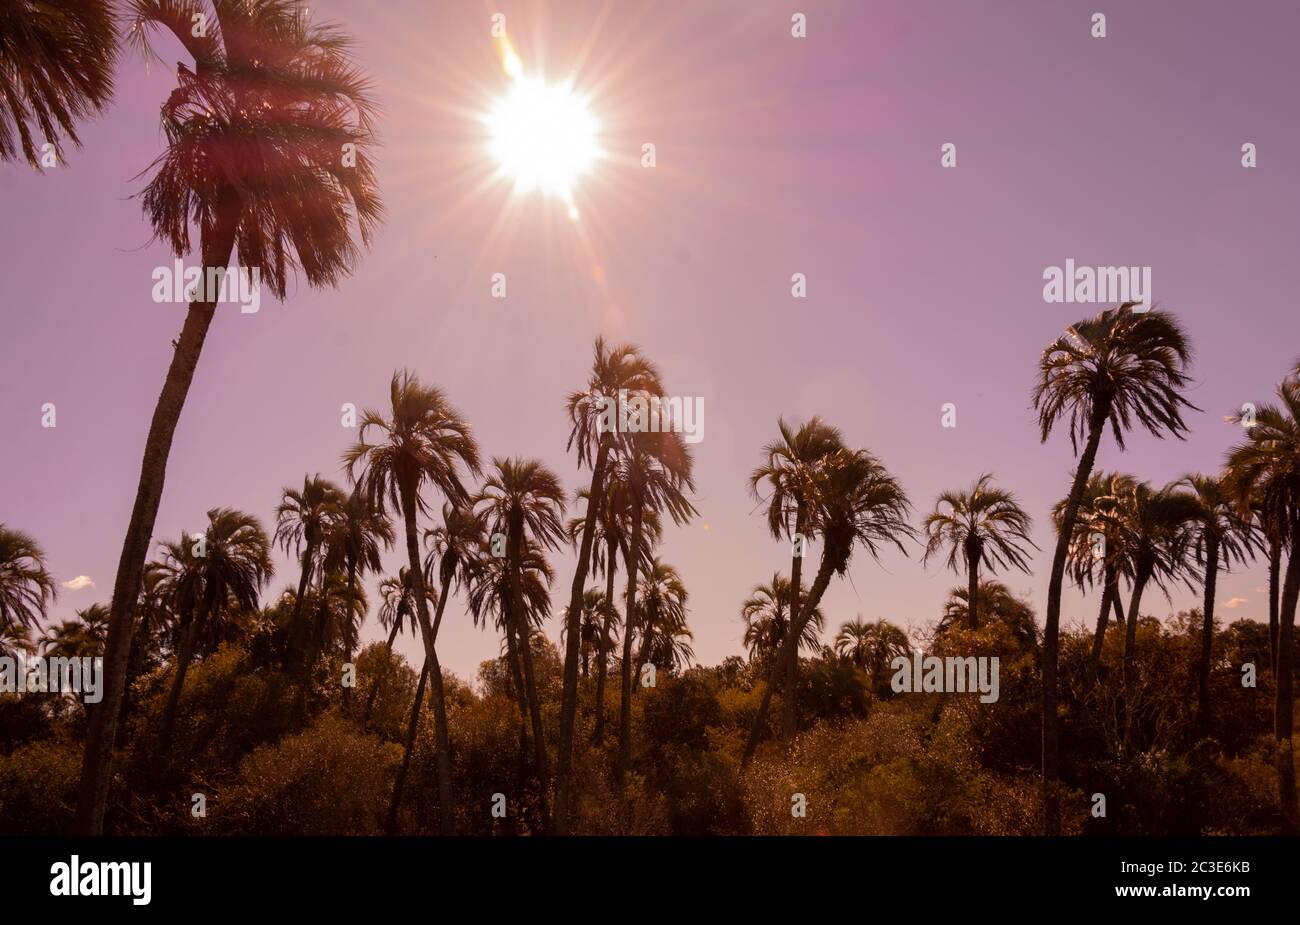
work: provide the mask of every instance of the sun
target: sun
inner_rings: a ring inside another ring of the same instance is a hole
[[[575,92],[572,82],[548,83],[539,77],[524,74],[519,59],[512,54],[505,59],[506,71],[513,78],[507,93],[494,103],[485,119],[489,135],[489,150],[503,176],[513,180],[516,192],[525,193],[536,191],[562,199],[569,204],[570,217],[577,218],[572,196],[577,180],[589,171],[600,156],[597,121],[591,112],[586,98]]]

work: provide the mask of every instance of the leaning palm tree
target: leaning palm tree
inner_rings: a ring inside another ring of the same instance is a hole
[[[367,409],[363,416],[357,443],[342,456],[350,480],[380,513],[390,505],[403,517],[410,580],[425,653],[433,684],[437,744],[435,758],[439,783],[440,822],[442,834],[451,834],[453,820],[448,731],[442,694],[441,672],[428,605],[429,601],[419,551],[418,515],[428,510],[423,495],[426,486],[434,488],[455,505],[467,504],[470,496],[462,481],[462,469],[476,475],[480,470],[478,447],[469,425],[438,388],[424,385],[409,370],[394,374],[390,384],[390,415]],[[378,440],[367,443],[367,435],[373,433]]]
[[[641,641],[636,667],[638,675],[648,662],[669,672],[688,661],[693,656],[688,641],[692,636],[687,626],[687,603],[689,595],[676,568],[655,557],[640,580],[637,626]]]
[[[883,619],[871,622],[863,621],[860,615],[853,620],[843,623],[834,640],[834,652],[868,674],[874,683],[878,685],[894,658],[908,654],[910,644],[907,634],[903,629]]]
[[[29,629],[45,618],[49,605],[57,598],[57,588],[53,578],[46,568],[44,552],[31,536],[0,523],[0,632],[10,631],[16,639],[19,631]]]
[[[1197,566],[1201,568],[1203,588],[1203,618],[1198,676],[1197,717],[1202,726],[1207,720],[1214,626],[1214,613],[1217,575],[1220,570],[1230,571],[1234,564],[1246,564],[1262,546],[1250,511],[1243,514],[1235,498],[1226,491],[1224,477],[1193,474],[1185,477],[1182,482],[1199,504],[1198,518],[1192,525],[1194,555]]]
[[[793,615],[799,613],[799,596],[803,591],[802,568],[804,552],[817,531],[813,498],[817,478],[827,459],[844,447],[842,433],[816,416],[795,429],[783,419],[778,419],[779,439],[763,447],[764,463],[750,475],[750,489],[754,499],[767,504],[767,524],[772,537],[792,542],[791,577],[785,588],[791,597],[787,604],[787,613]],[[795,733],[796,717],[794,692],[797,684],[798,654],[796,647],[784,669],[783,683],[788,693],[783,702],[782,737],[788,739]],[[771,491],[765,500],[760,492],[764,485]]]
[[[906,555],[904,540],[915,537],[915,531],[907,521],[911,506],[901,485],[872,454],[865,450],[841,449],[826,460],[812,485],[813,520],[818,524],[823,541],[823,549],[815,579],[779,651],[750,730],[742,757],[742,767],[747,767],[755,751],[762,732],[766,727],[772,694],[780,679],[780,670],[795,650],[813,611],[817,608],[833,576],[845,574],[856,546],[860,544],[877,560],[882,546],[891,545]]]
[[[638,432],[626,434],[615,463],[617,481],[623,486],[632,516],[631,532],[622,551],[627,577],[627,587],[622,651],[618,773],[621,780],[629,768],[631,759],[631,715],[633,640],[637,630],[637,604],[638,572],[643,556],[644,532],[647,512],[666,513],[679,526],[698,513],[686,496],[695,490],[692,456],[683,438],[677,433]]]
[[[308,670],[306,644],[308,629],[303,614],[314,572],[322,563],[325,541],[335,533],[334,523],[342,508],[346,497],[338,486],[318,475],[304,477],[302,489],[285,488],[276,511],[275,540],[287,554],[297,555],[300,562],[300,577],[289,628],[289,650],[298,671],[300,688],[305,687]]]
[[[529,630],[526,623],[522,579],[525,550],[534,546],[544,550],[556,550],[564,534],[565,491],[558,476],[538,460],[493,458],[493,465],[473,503],[476,516],[485,531],[505,538],[505,555],[510,591],[510,609],[523,666],[524,694],[528,703],[537,771],[543,794],[549,785],[549,769],[541,716],[541,706],[535,679],[531,645],[527,644]]]
[[[1043,443],[1058,423],[1068,420],[1072,447],[1078,453],[1080,441],[1084,444],[1060,521],[1049,583],[1042,664],[1042,771],[1044,831],[1054,835],[1060,830],[1059,771],[1059,738],[1057,708],[1057,671],[1061,598],[1067,559],[1085,486],[1093,468],[1104,430],[1109,425],[1118,447],[1123,450],[1125,432],[1138,423],[1158,438],[1166,433],[1182,438],[1187,429],[1181,410],[1194,407],[1180,393],[1190,382],[1186,371],[1192,350],[1179,322],[1164,310],[1137,311],[1131,301],[1076,323],[1043,351],[1033,397]]]
[[[127,0],[128,38],[149,55],[149,35],[157,28],[175,37],[195,63],[177,65],[177,86],[161,109],[166,149],[154,164],[141,201],[156,236],[179,257],[191,252],[191,228],[199,228],[198,249],[205,277],[226,268],[236,250],[242,266],[256,268],[279,299],[296,270],[313,286],[334,286],[349,274],[360,257],[353,226],[364,245],[369,242],[383,212],[368,151],[374,142],[368,82],[352,60],[349,38],[336,28],[314,24],[304,9],[293,0]],[[172,441],[216,307],[217,293],[207,291],[191,302],[149,427],[136,495],[115,578],[105,659],[105,708],[94,713],[86,743],[76,825],[79,834],[100,834],[111,775],[112,747],[128,667],[132,619],[162,493]]]
[[[358,579],[368,573],[377,573],[381,567],[381,552],[391,547],[394,541],[394,531],[386,514],[376,509],[363,495],[353,492],[338,506],[334,517],[328,526],[324,542],[323,566],[327,571],[339,571],[346,575],[349,612],[353,611],[359,595]],[[343,687],[343,706],[346,713],[350,708],[350,687]],[[349,645],[344,655],[345,663],[353,662],[353,646]]]
[[[790,613],[791,602],[806,597],[807,588],[801,589],[797,597],[791,592],[789,580],[776,572],[769,583],[756,585],[741,607],[741,617],[745,624],[743,643],[748,651],[750,659],[770,667],[770,660],[774,658],[793,622]],[[798,647],[815,651],[819,645],[825,621],[823,613],[819,607],[814,610],[805,625]]]
[[[157,750],[159,755],[167,755],[182,688],[201,634],[216,632],[215,626],[234,610],[251,611],[257,609],[260,591],[274,572],[270,557],[270,541],[261,525],[254,516],[233,509],[217,508],[207,512],[209,524],[202,539],[201,555],[195,553],[191,545],[189,568],[197,594],[196,605],[190,616],[180,627],[181,636],[172,685],[159,723]]]
[[[1300,832],[1300,809],[1297,805],[1293,736],[1294,710],[1293,695],[1294,623],[1300,592],[1300,363],[1278,388],[1278,403],[1260,406],[1245,441],[1230,452],[1226,467],[1227,490],[1238,499],[1243,516],[1256,503],[1266,535],[1281,537],[1288,548],[1288,560],[1282,584],[1277,633],[1275,683],[1275,730],[1280,807],[1287,832]]]
[[[577,704],[577,689],[580,636],[577,626],[596,537],[595,521],[605,505],[604,494],[611,454],[619,441],[618,420],[628,399],[646,399],[665,394],[657,368],[634,345],[607,346],[602,336],[595,340],[593,365],[583,388],[570,394],[566,401],[571,427],[567,448],[576,450],[579,468],[586,464],[591,470],[587,509],[566,614],[566,639],[556,767],[556,832],[566,832],[570,801],[569,785]]]
[[[0,98],[6,102],[0,109],[0,161],[15,160],[20,154],[34,167],[41,167],[40,146],[45,143],[53,144],[61,162],[61,136],[80,146],[75,123],[103,110],[112,96],[114,65],[118,46],[111,0],[8,0],[0,6]]]
[[[967,491],[946,491],[939,496],[934,510],[923,523],[928,543],[921,563],[947,547],[947,567],[957,573],[964,564],[968,581],[968,620],[970,629],[978,629],[980,570],[983,565],[992,573],[998,568],[1014,567],[1029,573],[1026,545],[1036,547],[1029,535],[1033,519],[1022,509],[1013,492],[993,486],[993,475],[985,472]]]

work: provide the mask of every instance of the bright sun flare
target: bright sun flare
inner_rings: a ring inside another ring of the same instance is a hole
[[[578,178],[589,170],[600,153],[597,141],[597,125],[583,97],[576,95],[570,83],[548,84],[539,78],[525,75],[516,57],[506,58],[506,70],[513,78],[509,91],[493,106],[486,119],[490,137],[490,151],[504,175],[513,179],[518,192],[539,191],[562,199],[570,205],[570,216],[577,218],[572,199],[573,187]]]

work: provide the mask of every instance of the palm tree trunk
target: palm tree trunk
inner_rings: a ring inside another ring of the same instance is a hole
[[[454,823],[450,795],[450,754],[449,725],[446,707],[444,681],[439,664],[435,660],[428,664],[430,697],[435,720],[435,760],[438,765],[441,791],[441,776],[445,771],[447,778],[447,802],[443,804],[440,796],[440,822],[442,834],[452,834]],[[431,632],[432,642],[436,642],[448,598],[451,575],[442,580],[441,591]]]
[[[1149,566],[1139,565],[1135,578],[1126,622],[1125,643],[1123,657],[1123,694],[1122,698],[1123,736],[1122,744],[1126,754],[1129,746],[1135,713],[1131,707],[1132,690],[1135,679],[1135,660],[1136,632],[1142,598],[1151,574]]]
[[[390,835],[395,834],[398,814],[418,727],[420,711],[429,674],[429,667],[427,660],[422,666],[409,721],[402,762],[396,778],[393,794],[391,798],[385,825],[385,832]]]
[[[306,628],[303,622],[302,614],[313,570],[312,564],[315,552],[315,544],[308,541],[302,554],[300,579],[289,626],[289,647],[288,656],[295,667],[300,667],[305,659],[305,642]]]
[[[570,805],[569,785],[571,776],[572,748],[577,706],[577,674],[579,647],[579,625],[586,582],[590,564],[596,519],[603,502],[605,474],[613,436],[604,433],[600,439],[592,472],[580,549],[572,586],[566,625],[566,640],[557,761],[554,824],[556,834],[566,834]]]
[[[1206,546],[1206,560],[1204,582],[1203,617],[1199,671],[1197,714],[1197,723],[1203,732],[1207,727],[1208,718],[1209,690],[1214,629],[1214,608],[1219,557],[1219,545],[1216,537],[1208,536]]]
[[[356,563],[349,557],[348,570],[346,613],[345,619],[350,627],[356,602]],[[353,664],[354,653],[350,629],[345,626],[346,638],[346,645],[345,664]],[[344,715],[350,715],[351,701],[351,687],[345,685],[342,689],[342,700]]]
[[[543,811],[545,817],[546,792],[549,786],[549,769],[540,708],[540,699],[536,685],[529,623],[524,603],[522,585],[523,525],[521,515],[517,510],[511,519],[508,543],[512,606],[524,675],[524,681],[532,730],[535,761],[540,787]]]
[[[742,757],[742,771],[747,768],[756,750],[762,731],[766,728],[772,695],[781,675],[781,669],[791,650],[797,651],[797,645],[805,625],[819,604],[833,574],[828,549],[824,546],[818,571],[813,584],[797,618],[792,618],[787,632],[781,642],[769,676],[768,681],[750,730]]]
[[[978,547],[972,544],[967,550],[968,578],[968,611],[969,629],[978,630],[978,600],[980,551]]]
[[[1282,545],[1279,539],[1270,539],[1269,544],[1269,633],[1270,667],[1276,677],[1278,662],[1279,600]]]
[[[593,743],[598,746],[602,744],[606,719],[604,705],[604,699],[607,671],[608,653],[605,648],[613,618],[614,608],[614,582],[615,572],[614,563],[617,552],[617,537],[610,537],[607,541],[605,612],[602,622],[602,630],[598,643],[600,655],[597,667],[597,676],[595,702],[595,728],[593,734]],[[557,801],[557,815],[560,806]]]
[[[1277,742],[1276,764],[1279,784],[1279,801],[1285,834],[1300,834],[1300,813],[1297,806],[1297,793],[1294,762],[1293,723],[1294,711],[1293,694],[1294,672],[1294,626],[1298,599],[1300,599],[1300,520],[1293,527],[1288,561],[1282,592],[1279,619],[1275,713],[1275,735]]]
[[[383,669],[368,693],[367,700],[363,713],[362,724],[363,730],[368,730],[369,724],[377,694],[382,683],[386,681],[389,669],[392,650],[402,623],[402,613],[399,609],[385,646],[386,654]]]
[[[416,516],[416,494],[414,485],[405,484],[400,486],[400,491],[405,527],[409,574],[411,582],[427,665],[430,673],[440,683],[441,671],[435,648],[432,628],[428,610],[428,602],[420,560]],[[435,757],[438,781],[441,834],[452,835],[452,791],[449,752],[440,747]]]
[[[297,684],[298,690],[295,701],[295,724],[300,728],[305,725],[308,711],[307,698],[313,685],[314,673],[323,643],[328,617],[328,602],[325,586],[325,576],[322,572],[320,583],[316,614],[309,627],[310,632],[302,660]]]
[[[798,645],[796,644],[786,662],[782,706],[782,724],[781,733],[783,741],[789,741],[794,735],[797,729],[797,707]],[[790,604],[789,602],[790,626],[794,623],[794,618],[799,612],[799,600],[802,575],[802,556],[794,553],[807,550],[805,541],[803,550],[792,550]],[[807,527],[807,503],[801,497],[797,502],[795,527],[796,535],[802,537]]]
[[[201,621],[202,617],[192,620],[185,630],[178,653],[176,670],[167,701],[160,719],[156,748],[157,755],[165,757],[170,747],[175,718],[186,675],[193,657],[198,625]],[[202,613],[205,617],[207,608],[205,603]]]
[[[1074,479],[1059,528],[1049,584],[1042,656],[1042,761],[1041,772],[1044,834],[1053,835],[1060,833],[1059,744],[1057,673],[1059,652],[1059,625],[1065,566],[1085,486],[1093,468],[1109,408],[1103,403],[1096,406],[1089,422],[1088,438],[1076,469]]]
[[[216,302],[194,302],[190,305],[150,424],[134,504],[116,574],[104,654],[104,696],[91,718],[83,758],[74,835],[103,835],[105,810],[112,773],[112,752],[126,679],[135,610],[143,579],[143,571],[165,482],[167,462],[174,436],[216,307]],[[233,251],[241,207],[233,189],[221,193],[213,223],[205,233],[200,247],[206,267],[227,267]]]
[[[528,754],[528,734],[527,729],[530,721],[529,717],[527,696],[524,684],[522,668],[520,662],[519,647],[513,618],[508,611],[505,615],[507,654],[515,697],[519,713],[519,745],[520,751],[519,760],[521,768],[526,767]]]
[[[1112,568],[1107,568],[1105,573],[1102,599],[1094,636],[1088,667],[1087,678],[1089,688],[1095,679],[1102,655],[1106,630],[1110,611],[1117,592],[1116,582]]]
[[[632,535],[628,548],[624,550],[627,580],[621,672],[621,694],[619,740],[618,780],[621,785],[631,762],[631,736],[632,660],[633,637],[636,625],[636,585],[639,560],[643,538],[643,521],[644,509],[638,500],[634,506]]]

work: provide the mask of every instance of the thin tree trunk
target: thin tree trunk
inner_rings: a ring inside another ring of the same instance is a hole
[[[781,733],[783,741],[788,742],[797,731],[798,651],[799,647],[797,641],[786,662],[782,706],[782,724]],[[806,537],[803,550],[792,550],[791,571],[791,585],[789,607],[790,620],[788,624],[792,627],[799,611],[803,556],[795,553],[806,550]],[[796,516],[795,531],[797,536],[803,536],[807,528],[807,503],[801,497],[796,504]]]
[[[354,611],[357,596],[356,563],[349,557],[346,611],[344,631],[346,651],[344,664],[352,664],[354,655],[350,626]],[[342,700],[344,715],[350,715],[351,701],[351,686],[342,686]]]
[[[1279,784],[1279,804],[1283,820],[1284,834],[1300,834],[1300,813],[1297,806],[1297,792],[1295,775],[1293,734],[1294,630],[1297,602],[1300,597],[1300,521],[1293,528],[1280,606],[1279,621],[1275,713],[1275,735],[1277,742],[1276,766]]]
[[[176,671],[160,721],[156,747],[157,756],[165,757],[169,751],[175,718],[186,675],[194,654],[195,640],[199,620],[195,619],[190,622],[183,635],[177,659]]]
[[[618,780],[621,785],[631,762],[631,712],[633,656],[632,650],[634,633],[636,626],[636,585],[639,560],[643,538],[643,523],[644,509],[638,499],[633,510],[633,528],[629,546],[624,552],[627,580],[621,672],[621,693],[619,739]]]
[[[556,773],[554,831],[558,834],[566,834],[571,801],[570,788],[573,739],[576,719],[577,697],[577,676],[581,609],[591,557],[597,515],[603,503],[605,472],[612,443],[612,434],[602,434],[592,472],[581,544],[573,581],[566,623],[566,639]]]
[[[305,659],[305,642],[306,628],[304,624],[302,614],[313,571],[313,562],[315,551],[315,544],[309,540],[305,546],[301,561],[301,574],[289,626],[289,648],[288,655],[294,668],[300,669]]]
[[[1208,725],[1209,687],[1210,680],[1214,629],[1214,609],[1219,557],[1219,545],[1216,538],[1209,536],[1206,545],[1206,560],[1204,581],[1203,620],[1198,678],[1197,724],[1203,732]]]
[[[516,702],[519,713],[519,745],[520,749],[519,762],[521,768],[525,768],[528,761],[528,734],[527,730],[529,723],[528,701],[520,661],[519,647],[513,618],[508,611],[513,609],[512,603],[505,614],[507,653]]]
[[[968,574],[968,611],[969,629],[978,630],[978,601],[980,550],[977,544],[970,544],[967,550]]]
[[[1112,570],[1107,569],[1104,580],[1102,599],[1094,636],[1088,668],[1088,683],[1090,688],[1097,674],[1102,655],[1109,614],[1117,591],[1116,584]]]
[[[1042,762],[1041,771],[1044,833],[1050,835],[1060,834],[1059,742],[1057,674],[1059,651],[1059,625],[1065,566],[1086,483],[1094,466],[1108,409],[1105,405],[1097,405],[1089,423],[1088,439],[1078,464],[1059,528],[1049,584],[1042,656]]]
[[[1122,743],[1124,751],[1128,752],[1135,715],[1131,705],[1132,690],[1135,679],[1135,663],[1136,631],[1144,589],[1150,578],[1150,567],[1140,564],[1136,573],[1126,622],[1125,643],[1123,657],[1123,695],[1122,699],[1123,731]]]
[[[517,510],[511,517],[508,545],[512,606],[524,675],[524,681],[533,736],[533,745],[536,769],[539,780],[543,817],[547,815],[546,807],[549,784],[549,769],[540,706],[540,698],[536,684],[531,642],[531,634],[524,602],[522,587],[523,526],[522,515]]]
[[[428,611],[428,600],[420,561],[416,515],[416,493],[414,484],[400,485],[400,491],[405,525],[408,566],[427,664],[430,674],[435,679],[435,687],[441,683],[441,671],[434,644],[433,631]],[[439,794],[440,829],[443,835],[452,835],[452,790],[449,751],[440,747],[435,756]]]
[[[1269,544],[1269,634],[1270,668],[1276,677],[1278,662],[1279,602],[1282,545],[1280,540],[1272,539]]]
[[[391,835],[396,833],[398,811],[403,793],[406,778],[417,733],[420,711],[429,674],[429,666],[426,660],[422,667],[409,720],[402,761],[396,779],[385,824],[385,832]]]
[[[144,567],[165,482],[167,462],[173,439],[215,309],[216,302],[191,302],[154,412],[145,445],[135,499],[115,578],[104,655],[104,697],[90,720],[81,773],[74,833],[80,835],[103,835],[104,815],[112,773],[112,755],[128,666],[134,612],[142,584]],[[200,243],[205,267],[227,267],[233,250],[241,207],[233,190],[227,190],[216,204],[216,218]]]
[[[362,723],[363,730],[368,730],[371,716],[376,697],[382,683],[386,681],[389,672],[392,650],[403,619],[403,611],[400,607],[386,643],[386,656],[382,671],[369,691],[363,714]]]
[[[598,641],[600,656],[597,666],[597,677],[595,701],[595,727],[593,735],[593,743],[598,746],[603,743],[605,725],[606,721],[604,705],[604,699],[607,671],[608,654],[606,646],[615,609],[614,598],[615,558],[617,554],[617,539],[611,536],[607,541],[605,611],[603,618],[601,635]]]

